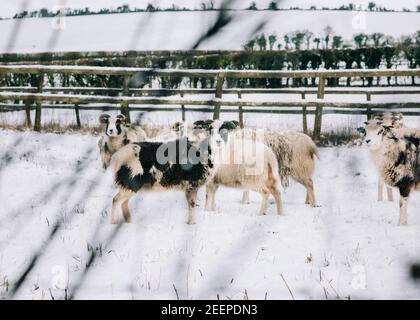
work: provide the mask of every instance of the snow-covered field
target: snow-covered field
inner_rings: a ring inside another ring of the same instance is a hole
[[[67,17],[62,21],[52,18],[36,18],[0,21],[0,34],[4,40],[0,42],[0,53],[12,52],[17,53],[83,51],[163,50],[189,50],[217,19],[218,12],[158,12],[153,14],[143,13]],[[338,35],[343,36],[344,40],[352,42],[353,35],[359,33],[370,34],[376,32],[395,37],[412,34],[420,29],[419,13],[390,12],[390,13],[331,11],[295,11],[232,11],[232,22],[218,34],[200,45],[199,49],[208,50],[241,50],[246,42],[253,37],[258,25],[264,27],[257,33],[274,34],[280,37],[289,32],[307,29],[318,35],[327,26],[331,26]]]
[[[14,298],[40,299],[65,298],[65,289],[77,299],[103,298],[116,299],[176,298],[175,287],[180,299],[244,299],[292,299],[288,286],[296,299],[373,298],[420,298],[420,287],[408,280],[409,263],[420,260],[420,199],[418,194],[413,195],[409,208],[409,227],[397,227],[398,203],[376,203],[376,175],[366,150],[362,148],[329,148],[320,150],[321,156],[314,178],[320,208],[310,208],[303,204],[305,196],[302,186],[294,184],[283,193],[285,216],[276,216],[273,203],[267,216],[257,216],[261,198],[256,194],[251,194],[251,205],[240,204],[241,191],[223,188],[218,192],[217,213],[202,210],[204,190],[200,191],[196,225],[186,225],[186,205],[183,193],[149,193],[137,195],[130,204],[134,217],[133,224],[109,225],[111,199],[114,193],[110,176],[102,171],[96,144],[98,137],[76,134],[45,134],[0,130],[0,140],[0,298],[9,297],[21,273],[35,260],[33,268],[26,276]],[[97,254],[88,271],[84,272],[93,249]],[[53,232],[58,223],[59,229]]]

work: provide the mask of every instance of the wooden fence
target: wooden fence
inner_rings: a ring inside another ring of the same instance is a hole
[[[0,65],[0,74],[32,74],[37,75],[37,87],[0,87],[0,101],[11,101],[16,102],[23,101],[27,116],[27,123],[31,124],[30,111],[35,103],[35,113],[34,130],[41,130],[41,119],[42,109],[46,107],[45,102],[56,103],[48,105],[49,108],[75,109],[77,123],[80,127],[80,110],[94,109],[88,104],[101,103],[120,106],[111,108],[119,108],[130,122],[130,110],[181,110],[183,120],[188,109],[184,106],[204,106],[208,108],[196,110],[212,110],[214,119],[219,119],[221,111],[232,111],[231,108],[222,110],[222,106],[229,107],[236,107],[239,114],[239,121],[243,126],[243,112],[273,112],[262,107],[279,108],[291,108],[297,110],[291,112],[302,114],[302,123],[304,131],[308,132],[307,114],[311,113],[315,114],[313,135],[315,140],[319,140],[321,133],[322,117],[326,112],[325,108],[336,109],[334,113],[347,113],[354,110],[367,114],[368,119],[375,109],[420,109],[420,103],[375,103],[371,101],[373,95],[420,94],[420,89],[384,88],[353,88],[349,89],[337,88],[325,88],[325,78],[354,78],[359,79],[369,77],[420,77],[420,69],[386,70],[361,69],[343,70],[283,71],[235,70],[195,70],[106,67],[71,66],[13,65]],[[196,78],[211,77],[216,78],[216,87],[212,89],[146,89],[130,88],[130,78],[140,73],[143,77],[153,76],[178,77]],[[106,75],[120,76],[124,79],[122,88],[76,87],[44,87],[44,77],[51,74]],[[224,83],[226,78],[268,78],[312,78],[317,79],[317,88],[243,89],[235,89],[224,88]],[[302,99],[298,102],[288,102],[279,98],[275,101],[253,101],[244,99],[244,94],[299,94]],[[366,102],[356,103],[323,102],[325,94],[362,94],[366,96]],[[210,99],[186,98],[185,95],[214,94],[216,98]],[[224,94],[237,94],[237,99],[227,100],[222,98]],[[145,105],[167,105],[178,106],[175,108],[145,107]],[[318,100],[310,101],[306,100],[307,94],[316,94]],[[8,104],[7,109],[22,108],[21,104]],[[143,107],[132,107],[139,104]],[[174,98],[175,94],[181,98]],[[307,110],[312,107],[316,110]]]

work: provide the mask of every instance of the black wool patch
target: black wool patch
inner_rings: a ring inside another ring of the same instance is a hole
[[[222,126],[220,127],[219,132],[223,130],[230,131],[234,130],[238,128],[239,128],[239,122],[238,122],[234,120],[232,121],[227,121],[223,122]]]
[[[407,177],[405,177],[396,183],[396,186],[399,188],[400,194],[403,197],[408,197],[414,185],[414,181],[411,179]]]
[[[122,166],[118,171],[116,175],[115,182],[119,186],[131,191],[136,192],[141,189],[141,188],[144,184],[144,180],[141,175],[137,175],[133,177],[132,176],[132,172],[130,168],[126,166]]]
[[[400,152],[397,160],[394,165],[396,166],[394,167],[398,167],[398,166],[406,164],[407,160],[407,149],[406,151],[402,151]]]
[[[419,148],[420,146],[420,138],[412,135],[408,136],[404,136],[404,139],[408,141],[408,142],[412,144],[417,148]]]

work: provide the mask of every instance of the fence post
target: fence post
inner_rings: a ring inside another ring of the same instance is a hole
[[[225,78],[219,75],[217,78],[216,87],[216,91],[215,95],[216,99],[220,99],[222,98],[223,90],[223,86],[224,80]],[[220,113],[221,105],[222,105],[221,101],[217,101],[214,107],[214,109],[213,120],[217,120],[220,119]]]
[[[324,99],[325,91],[325,78],[323,77],[319,77],[318,89],[317,96],[318,99]]]
[[[31,108],[32,100],[31,102],[28,98],[26,101],[25,99],[25,111],[26,115],[25,124],[26,127],[30,127],[32,126],[31,115]]]
[[[306,134],[308,134],[308,130],[307,117],[307,107],[305,106],[303,106],[302,109],[303,126],[303,132]]]
[[[77,104],[75,104],[75,108],[76,120],[76,125],[79,130],[81,127],[80,115],[79,110],[79,105]]]
[[[307,108],[308,107],[304,106],[302,108],[302,115],[303,127],[303,131],[306,135],[308,133],[307,116]],[[302,90],[301,95],[302,100],[305,100],[306,98],[306,92]]]
[[[370,106],[368,106],[366,110],[367,114],[367,119],[368,121],[371,120],[372,116],[372,110]]]
[[[123,102],[121,105],[121,114],[122,114],[126,117],[126,121],[127,123],[131,123],[130,115],[129,106],[127,102]],[[123,96],[128,97],[129,95],[129,86],[130,76],[124,76],[123,83],[123,91],[122,89]]]
[[[314,130],[313,134],[313,138],[315,141],[319,141],[321,136],[322,119],[323,111],[323,107],[319,105],[316,108],[315,115]]]
[[[181,120],[185,122],[186,118],[186,116],[185,105],[181,105],[182,118],[183,119]],[[180,95],[181,98],[185,97],[184,96],[184,92],[181,92]]]
[[[41,100],[36,102],[36,108],[35,117],[34,130],[39,132],[41,129],[41,122],[42,106],[42,102]],[[37,93],[42,93],[44,82],[44,74],[40,73],[37,80]]]
[[[371,101],[371,92],[367,92],[366,95],[367,101]]]
[[[244,127],[243,114],[243,107],[241,106],[239,106],[239,120],[240,128],[243,128]],[[242,94],[239,90],[238,93],[238,99],[242,99]]]

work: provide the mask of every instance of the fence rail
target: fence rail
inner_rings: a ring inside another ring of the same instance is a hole
[[[50,107],[75,109],[78,126],[80,123],[79,110],[90,109],[86,105],[99,103],[113,105],[119,105],[119,109],[130,119],[130,110],[144,109],[152,109],[148,107],[130,107],[130,105],[163,105],[180,106],[180,108],[158,108],[162,110],[182,110],[182,116],[185,121],[185,112],[191,110],[184,106],[207,106],[206,110],[213,110],[213,119],[218,119],[222,111],[232,112],[232,110],[221,110],[222,106],[227,107],[238,107],[240,124],[243,124],[243,112],[274,112],[262,108],[266,107],[275,108],[277,113],[286,113],[286,110],[278,110],[278,108],[296,109],[291,112],[301,113],[303,118],[303,130],[308,132],[306,114],[315,114],[313,135],[315,140],[319,140],[321,132],[322,120],[322,115],[326,113],[348,113],[355,110],[365,114],[369,117],[375,109],[420,109],[420,103],[371,103],[372,95],[420,94],[420,89],[414,88],[331,88],[325,89],[325,79],[330,78],[400,77],[420,77],[420,69],[383,70],[369,69],[293,71],[233,70],[192,70],[107,67],[35,65],[0,65],[0,74],[32,74],[37,75],[37,87],[0,87],[0,101],[24,101],[27,118],[27,123],[31,124],[30,111],[35,102],[35,117],[34,130],[41,130],[41,115],[44,102],[61,103]],[[145,77],[150,76],[216,78],[216,87],[211,89],[148,89],[130,88],[130,78],[137,74],[141,74]],[[47,74],[108,75],[119,76],[123,77],[123,88],[83,87],[44,87],[44,77]],[[317,88],[282,88],[254,89],[224,88],[225,78],[247,78],[251,79],[262,78],[317,78]],[[245,94],[298,94],[302,97],[300,102],[288,102],[280,98],[275,101],[255,101],[243,99]],[[359,94],[366,95],[366,103],[323,102],[325,94]],[[185,98],[186,94],[190,95],[205,94],[215,94],[215,99]],[[237,94],[237,99],[221,99],[226,94]],[[306,99],[308,94],[316,94],[317,100],[310,101]],[[6,104],[0,108],[10,110],[12,105]],[[23,106],[15,103],[16,109]],[[312,107],[316,110],[307,110]],[[168,97],[177,95],[181,97]]]

